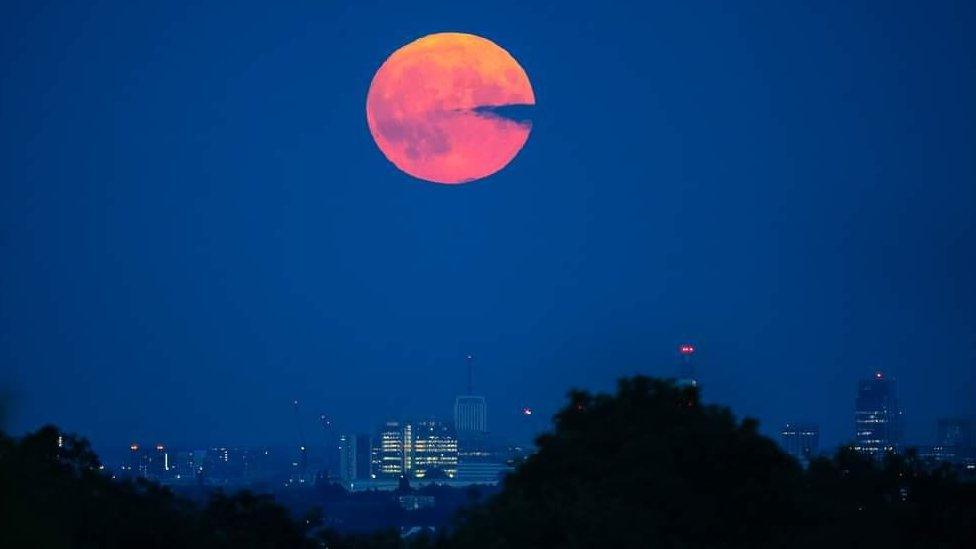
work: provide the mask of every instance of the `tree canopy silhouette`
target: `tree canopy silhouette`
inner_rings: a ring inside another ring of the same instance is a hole
[[[392,529],[368,535],[344,534],[325,529],[310,532],[320,521],[314,516],[298,523],[268,497],[244,492],[233,495],[216,494],[205,506],[196,506],[151,482],[116,482],[100,472],[99,462],[86,441],[47,427],[18,440],[0,434],[0,547],[456,547],[461,548],[584,547],[976,547],[976,484],[957,481],[949,468],[927,469],[912,452],[876,463],[848,449],[831,458],[816,459],[806,471],[757,430],[756,420],[737,420],[728,408],[702,404],[695,388],[679,387],[670,382],[640,376],[621,380],[616,395],[571,392],[568,405],[556,415],[553,431],[538,438],[538,449],[508,476],[500,493],[463,511],[455,526],[432,538],[425,533],[405,541]]]
[[[86,440],[62,433],[50,425],[18,440],[0,434],[0,547],[161,547],[289,547],[318,546],[306,539],[304,529],[268,497],[242,492],[232,495],[216,494],[202,509],[172,494],[169,490],[149,481],[122,482],[113,480],[101,472],[99,461]]]
[[[973,485],[956,482],[946,469],[928,473],[913,457],[891,456],[882,467],[850,451],[843,451],[836,460],[817,459],[807,472],[767,438],[758,433],[756,420],[737,421],[728,408],[702,404],[696,389],[640,376],[621,380],[616,395],[572,392],[569,404],[556,415],[554,431],[538,438],[538,451],[506,479],[503,491],[484,505],[468,510],[453,534],[442,541],[445,545],[465,547],[810,547],[886,544],[895,547],[976,547],[976,492]]]

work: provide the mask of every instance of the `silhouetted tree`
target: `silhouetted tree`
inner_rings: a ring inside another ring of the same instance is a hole
[[[437,541],[443,547],[771,547],[879,546],[879,541],[889,547],[976,547],[976,496],[971,485],[958,483],[944,470],[927,473],[912,456],[890,458],[880,466],[850,451],[844,451],[834,460],[817,460],[806,473],[770,440],[758,433],[756,420],[737,421],[727,408],[701,404],[696,390],[644,377],[621,380],[616,395],[594,395],[584,392],[571,392],[569,405],[556,415],[554,432],[538,437],[538,451],[506,479],[503,490],[484,505],[467,510],[453,533]]]
[[[146,480],[119,482],[103,474],[98,459],[84,439],[60,433],[56,428],[48,426],[18,440],[0,434],[0,547],[259,547],[266,548],[315,546],[304,537],[305,529],[289,518],[285,510],[266,497],[245,492],[229,496],[217,493],[202,510],[174,495],[167,489]]]
[[[681,547],[976,547],[976,484],[959,482],[949,468],[930,470],[911,452],[877,463],[847,448],[834,457],[814,460],[806,471],[758,431],[755,420],[737,421],[727,408],[701,404],[696,390],[645,377],[621,379],[616,395],[571,392],[569,404],[555,416],[554,432],[538,437],[538,450],[506,478],[502,491],[482,502],[471,500],[454,528],[432,539],[426,534],[404,539],[394,530],[348,535],[321,528],[322,516],[317,510],[296,522],[269,497],[246,492],[230,495],[218,493],[200,509],[150,481],[116,482],[101,473],[98,460],[85,440],[62,434],[50,426],[17,440],[0,434],[0,547],[326,547],[333,548],[514,547]],[[380,504],[396,507],[388,495],[377,495]],[[398,493],[412,492],[405,478]]]

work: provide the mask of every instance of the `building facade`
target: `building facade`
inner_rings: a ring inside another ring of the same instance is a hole
[[[412,434],[413,445],[411,474],[417,478],[453,478],[457,477],[458,461],[458,440],[451,428],[442,422],[435,420],[425,420],[417,423],[414,428]]]
[[[872,378],[859,380],[855,404],[855,429],[854,450],[879,460],[887,453],[896,451],[901,441],[902,416],[898,402],[895,382],[879,371]]]
[[[441,478],[452,479],[457,475],[458,455],[458,442],[453,428],[435,419],[416,422],[406,422],[392,421],[385,423],[375,439],[372,450],[372,464],[370,477],[374,479],[393,479],[405,476],[415,478]]]
[[[398,478],[404,475],[405,461],[409,461],[406,456],[405,447],[405,442],[409,445],[409,438],[405,441],[404,426],[399,421],[388,421],[380,429],[372,445],[371,458],[371,478]]]
[[[369,435],[355,434],[343,434],[338,436],[338,474],[340,481],[346,484],[359,480],[371,478],[372,445]]]
[[[472,395],[465,395],[456,397],[454,409],[454,425],[457,435],[462,437],[471,434],[482,434],[487,432],[487,423],[486,402],[484,397]]]

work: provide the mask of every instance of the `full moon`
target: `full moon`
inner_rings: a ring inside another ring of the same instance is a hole
[[[442,184],[461,184],[490,176],[508,165],[527,141],[532,123],[503,115],[508,108],[535,105],[535,97],[527,75],[517,61],[505,50],[491,41],[475,35],[459,33],[437,33],[420,38],[396,50],[377,71],[369,88],[366,104],[367,122],[373,138],[384,155],[400,170],[419,179]]]

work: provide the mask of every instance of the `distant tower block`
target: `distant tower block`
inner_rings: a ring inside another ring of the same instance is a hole
[[[486,415],[486,402],[484,397],[474,394],[473,379],[473,356],[469,354],[465,356],[467,368],[467,394],[456,396],[454,411],[455,430],[459,437],[464,438],[471,436],[483,435],[487,432]]]
[[[898,401],[895,380],[887,378],[883,372],[877,370],[872,377],[859,380],[855,401],[855,431],[854,450],[876,459],[882,459],[887,453],[896,451],[900,448],[902,425],[902,414]]]
[[[694,361],[695,348],[692,344],[686,343],[679,346],[678,351],[679,359],[677,377],[677,384],[682,387],[688,386],[695,387],[699,387],[699,382]]]

